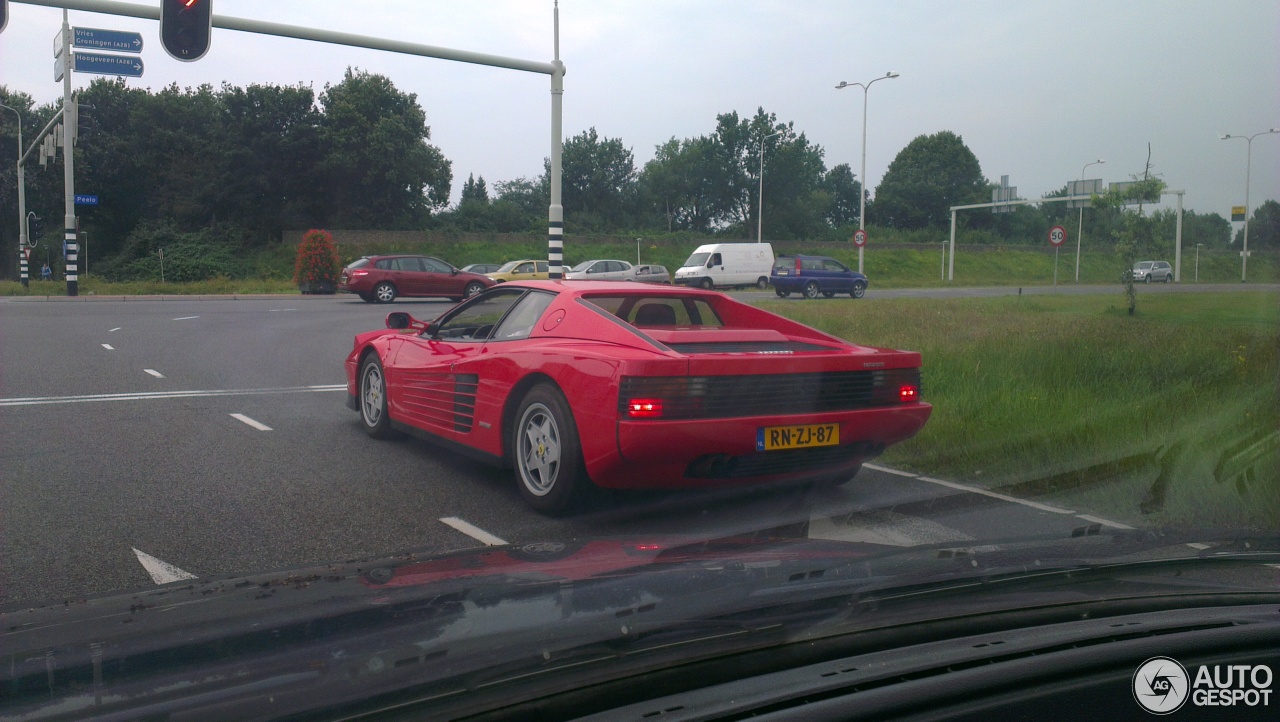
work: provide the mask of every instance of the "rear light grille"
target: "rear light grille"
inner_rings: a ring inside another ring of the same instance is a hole
[[[751,416],[800,414],[850,410],[900,404],[905,401],[900,392],[905,385],[916,389],[915,402],[920,398],[920,369],[902,369],[786,374],[680,377],[623,377],[617,411],[625,418],[629,417],[629,404],[632,399],[661,400],[661,419],[724,418]]]

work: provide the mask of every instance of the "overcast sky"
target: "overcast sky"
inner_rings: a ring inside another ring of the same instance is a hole
[[[864,82],[893,70],[902,76],[874,84],[870,93],[866,170],[873,190],[893,157],[916,136],[949,129],[963,137],[992,181],[1007,173],[1022,197],[1036,198],[1080,176],[1083,164],[1102,157],[1108,163],[1090,168],[1086,176],[1123,181],[1142,171],[1150,141],[1154,170],[1173,188],[1185,189],[1187,208],[1228,215],[1231,205],[1245,202],[1245,141],[1218,139],[1223,133],[1248,135],[1280,125],[1280,2],[1265,0],[1010,2],[779,0],[562,0],[561,57],[566,66],[564,132],[569,137],[591,126],[631,147],[641,168],[659,142],[711,133],[717,113],[753,114],[760,105],[825,149],[827,167],[846,162],[858,173],[861,149],[862,91],[833,89],[839,81]],[[165,55],[156,22],[73,11],[71,25],[140,31],[144,38],[145,77],[127,81],[137,87],[270,83],[312,85],[318,93],[351,66],[387,75],[400,90],[416,94],[427,115],[433,140],[453,163],[455,199],[468,173],[482,174],[489,183],[539,174],[549,150],[549,78],[542,75],[215,29],[210,54],[195,63],[180,63]],[[552,59],[552,0],[215,0],[215,13],[324,28],[542,61]],[[48,103],[62,94],[52,75],[52,42],[62,11],[12,2],[8,27],[0,36],[0,83]],[[1251,205],[1280,196],[1280,134],[1254,140]],[[73,85],[83,88],[93,76],[76,74]]]

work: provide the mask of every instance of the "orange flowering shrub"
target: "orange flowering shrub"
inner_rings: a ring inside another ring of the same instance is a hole
[[[341,267],[340,259],[336,246],[330,233],[324,230],[311,229],[305,233],[297,249],[294,281],[300,285],[312,286],[337,283]]]

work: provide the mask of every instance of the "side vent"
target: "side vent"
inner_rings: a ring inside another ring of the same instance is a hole
[[[455,376],[455,380],[453,400],[454,424],[454,430],[461,432],[470,432],[473,426],[478,382],[478,375],[472,374],[460,374]]]

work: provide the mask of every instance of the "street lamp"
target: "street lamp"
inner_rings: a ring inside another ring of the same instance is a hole
[[[763,184],[763,168],[764,146],[765,141],[782,134],[782,130],[762,137],[760,143],[760,151],[759,186],[757,244],[762,242]]]
[[[866,152],[867,104],[867,97],[870,85],[880,80],[900,77],[898,73],[888,72],[883,76],[864,83],[849,83],[843,80],[835,88],[840,89],[853,86],[861,87],[864,92],[864,106],[862,150],[861,172],[860,181],[861,185],[859,222],[859,230],[865,231],[865,207],[866,185],[866,174],[865,170]],[[858,247],[859,273],[863,272],[863,246]]]
[[[1251,143],[1254,138],[1263,135],[1280,133],[1280,129],[1273,128],[1248,136],[1226,134],[1220,138],[1224,140],[1233,139],[1245,139],[1247,143],[1246,195],[1244,228],[1242,252],[1242,284],[1246,279],[1248,250],[1249,214],[1249,191],[1251,171]]]
[[[1197,243],[1196,246],[1195,277],[1195,282],[1198,283],[1198,263],[1201,245],[1203,244]]]
[[[22,133],[22,119],[18,110],[9,106],[0,104],[0,108],[7,109],[14,113],[18,120],[17,129],[17,148],[18,160],[16,168],[18,191],[19,243],[20,280],[23,286],[27,288],[29,275],[26,252],[27,241],[25,199],[25,182],[24,169],[22,161],[23,150]]]
[[[1075,282],[1079,283],[1079,275],[1081,251],[1083,213],[1083,206],[1079,206],[1079,214],[1077,240],[1077,253],[1075,275]],[[1085,164],[1080,177],[1081,184],[1083,182],[1085,173],[1088,167],[1097,164],[1103,164],[1106,162],[1103,158],[1098,160]]]

